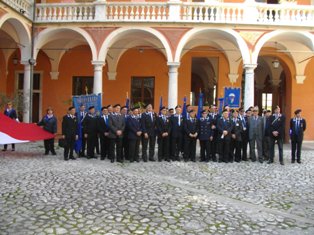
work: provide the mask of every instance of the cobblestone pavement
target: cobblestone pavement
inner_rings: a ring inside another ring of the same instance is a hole
[[[62,149],[57,149],[58,156],[44,156],[42,143],[17,144],[17,152],[0,152],[0,234],[24,235],[33,234],[154,234],[162,235],[173,234],[294,234],[314,234],[314,151],[313,144],[308,144],[303,152],[302,164],[291,164],[289,158],[290,151],[285,147],[285,165],[281,166],[278,161],[271,165],[250,162],[234,163],[186,163],[182,162],[114,163],[107,161],[81,159],[66,162],[62,160]]]

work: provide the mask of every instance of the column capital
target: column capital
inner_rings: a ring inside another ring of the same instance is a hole
[[[257,64],[243,64],[243,69],[247,70],[251,70],[249,69],[254,70],[257,66]]]
[[[170,68],[172,66],[175,67],[179,67],[180,66],[180,62],[167,62],[167,64]]]
[[[234,82],[235,84],[239,76],[239,74],[235,74],[229,73],[231,74],[228,74],[229,81],[233,84]]]
[[[50,72],[51,81],[52,80],[58,80],[59,76],[59,72],[57,71],[54,71]]]
[[[279,79],[273,79],[271,80],[270,81],[271,85],[274,87],[279,87],[279,86],[281,82],[281,80]]]
[[[306,79],[306,76],[304,75],[296,75],[296,83],[299,84],[303,84],[305,79]]]
[[[105,65],[105,61],[91,61],[92,65],[99,66],[104,66]]]
[[[116,77],[117,73],[115,72],[107,72],[108,78],[108,80],[116,80]]]

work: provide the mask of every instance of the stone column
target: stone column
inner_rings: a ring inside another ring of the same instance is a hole
[[[29,123],[30,121],[29,116],[30,118],[30,97],[31,79],[31,66],[28,61],[21,61],[21,65],[22,63],[24,66],[24,74],[23,93],[23,122]]]
[[[254,69],[256,68],[256,64],[244,64],[245,74],[245,81],[244,100],[244,109],[247,110],[250,106],[254,106]]]
[[[180,65],[180,63],[179,63],[172,62],[167,64],[169,67],[169,71],[168,76],[169,74],[168,92],[168,108],[175,108],[176,104],[177,106],[178,98],[178,68]]]
[[[104,65],[104,61],[92,61],[92,63],[94,66],[94,79],[93,90],[93,94],[98,94],[103,92],[102,87],[102,69]]]

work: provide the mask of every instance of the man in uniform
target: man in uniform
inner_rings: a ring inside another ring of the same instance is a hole
[[[93,158],[97,158],[95,155],[95,150],[97,142],[98,126],[97,128],[98,121],[96,120],[98,120],[95,114],[95,108],[96,107],[92,106],[90,108],[89,106],[89,111],[85,118],[84,123],[84,137],[86,138],[87,142],[87,157],[88,159]]]
[[[301,117],[301,113],[302,111],[301,109],[297,109],[294,113],[295,113],[295,117],[290,120],[290,128],[291,148],[291,154],[292,154],[291,158],[291,162],[294,163],[297,156],[297,163],[301,164],[301,151],[303,139],[304,132],[306,129],[306,120]]]
[[[270,157],[271,138],[270,123],[271,125],[270,119],[271,121],[271,112],[270,110],[266,110],[266,111],[263,118],[264,131],[263,132],[263,151],[264,161],[269,161]]]
[[[230,149],[229,162],[234,162],[232,161],[240,162],[241,160],[241,156],[242,138],[243,126],[241,121],[238,116],[238,112],[237,110],[233,110],[232,115],[232,120],[234,128],[233,127],[232,134],[231,145]]]
[[[169,143],[170,137],[169,137],[171,129],[169,118],[167,116],[167,110],[164,106],[160,108],[160,111],[161,115],[157,118],[156,122],[158,137],[158,161],[160,162],[163,160],[170,162],[169,153]]]
[[[186,163],[189,159],[190,160],[194,162],[196,161],[196,142],[199,130],[198,129],[198,121],[195,116],[196,112],[192,109],[190,109],[189,113],[189,117],[185,120],[184,121],[184,160]]]
[[[110,142],[109,153],[110,159],[112,163],[115,161],[115,156],[116,154],[116,159],[117,161],[122,163],[123,161],[122,148],[123,132],[125,128],[125,118],[121,115],[120,111],[121,107],[119,104],[113,105],[114,111],[110,116],[109,114],[109,136]]]
[[[13,109],[13,105],[12,102],[8,102],[7,105],[7,107],[4,112],[4,115],[8,117],[17,121],[18,121],[18,119],[17,114],[15,109]],[[5,144],[4,147],[5,148],[1,151],[5,151],[7,150],[7,146],[9,145]],[[12,146],[12,151],[15,151],[15,144],[10,145]]]
[[[122,155],[123,153],[123,158],[127,160],[129,159],[129,146],[128,135],[128,131],[127,120],[129,116],[128,113],[128,108],[126,106],[122,106],[124,107],[121,107],[121,115],[123,116],[126,123],[125,128],[123,134],[123,141],[122,146],[123,144],[123,148]]]
[[[210,143],[210,145],[211,151],[210,149],[211,155],[210,160],[213,160],[215,163],[217,160],[216,154],[218,153],[219,148],[217,148],[218,142],[218,135],[217,126],[217,122],[220,117],[219,113],[218,115],[217,106],[215,105],[211,105],[209,116],[211,117],[213,123],[212,128],[213,135],[213,139]]]
[[[240,119],[242,124],[243,130],[241,134],[241,138],[242,140],[241,144],[242,154],[241,160],[243,161],[247,161],[247,148],[249,141],[249,130],[248,121],[248,117],[245,112],[243,107],[242,106],[239,110],[239,119]]]
[[[283,154],[283,144],[285,133],[285,116],[280,113],[280,108],[281,107],[277,106],[274,111],[274,114],[272,115],[270,120],[271,124],[270,127],[272,140],[271,147],[271,151],[270,158],[268,162],[269,164],[273,163],[274,159],[275,145],[276,141],[278,146],[279,152],[279,160],[281,165],[284,165]]]
[[[218,135],[219,140],[220,144],[220,151],[219,162],[223,162],[228,163],[230,151],[230,148],[231,136],[233,128],[233,124],[229,117],[229,111],[226,109],[224,109],[222,114],[222,118],[219,119],[217,123]]]
[[[101,160],[105,160],[106,157],[109,157],[109,144],[110,144],[108,136],[109,136],[109,116],[108,107],[102,107],[103,108],[101,110],[102,114],[98,119],[98,130],[100,138],[100,144]]]
[[[212,130],[213,121],[212,116],[208,115],[208,112],[205,110],[204,109],[201,113],[202,116],[199,121],[199,133],[198,138],[200,142],[200,157],[201,155],[200,161],[203,162],[208,162],[211,157],[211,152],[210,143],[212,142],[213,138],[213,128]]]
[[[156,137],[156,121],[157,117],[155,113],[153,111],[152,106],[153,105],[149,104],[144,108],[146,108],[146,112],[142,113],[141,118],[141,124],[143,132],[142,143],[142,157],[144,162],[147,162],[147,149],[149,143],[149,160],[151,161],[155,161],[154,158],[155,147]]]
[[[79,112],[76,113],[76,117],[78,122],[81,127],[81,131],[80,135],[82,139],[82,143],[81,150],[79,152],[79,157],[85,157],[86,143],[86,139],[84,135],[84,121],[87,114],[87,112],[85,110],[85,105],[83,104],[81,104],[79,108]]]
[[[128,143],[129,147],[128,152],[129,154],[128,159],[132,162],[136,161],[139,162],[139,146],[142,133],[142,131],[139,113],[139,109],[135,106],[132,110],[132,115],[129,116],[127,120],[128,136]]]
[[[63,117],[62,126],[62,138],[65,139],[64,156],[64,160],[67,161],[70,159],[74,160],[76,159],[73,155],[73,153],[75,142],[78,138],[77,131],[77,121],[75,115],[75,111],[76,113],[75,107],[72,106],[68,108],[68,114]]]
[[[183,131],[183,118],[181,106],[180,107],[179,105],[175,107],[175,111],[176,113],[172,116],[170,118],[171,128],[171,132],[170,136],[171,140],[171,147],[170,145],[171,153],[171,157],[173,161],[180,161],[180,152],[182,152]]]

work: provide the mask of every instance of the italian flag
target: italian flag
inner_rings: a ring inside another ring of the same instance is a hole
[[[35,141],[54,138],[54,135],[44,130],[40,127],[35,124],[31,123],[21,123],[8,117],[1,113],[0,114],[0,144],[24,143],[26,142]]]

